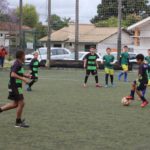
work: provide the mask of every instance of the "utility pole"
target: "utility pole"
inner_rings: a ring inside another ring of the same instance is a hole
[[[75,12],[76,16],[75,27],[75,60],[78,60],[79,55],[78,54],[79,45],[78,47],[79,43],[79,0],[76,0],[76,7]]]
[[[23,1],[21,0],[19,2],[19,10],[20,8],[19,17],[19,48],[22,49],[23,47],[23,40],[22,37],[23,39],[23,34],[22,30],[23,18],[22,20],[23,16],[23,12],[22,9],[23,5]]]
[[[48,0],[48,33],[47,37],[48,35],[47,44],[47,60],[46,65],[49,69],[51,62],[50,64],[51,58],[51,0]]]
[[[117,42],[118,56],[117,54],[118,61],[120,59],[120,55],[122,47],[122,0],[118,0],[118,38]]]

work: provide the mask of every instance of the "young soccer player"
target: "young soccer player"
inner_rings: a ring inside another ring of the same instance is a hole
[[[28,91],[32,91],[31,87],[32,87],[34,83],[38,81],[38,69],[40,66],[40,64],[38,60],[38,56],[39,56],[38,52],[36,52],[32,55],[34,55],[34,57],[31,62],[29,66],[30,66],[31,74],[31,80],[32,78],[31,82],[26,85],[27,92]]]
[[[115,58],[113,57],[115,56],[111,55],[111,50],[112,49],[108,48],[106,50],[107,53],[108,54],[103,57],[103,61],[105,68],[105,83],[106,81],[105,87],[108,88],[108,79],[110,75],[111,84],[111,87],[115,86],[114,85],[114,71],[113,66],[114,62],[113,64]]]
[[[128,81],[127,77],[128,79],[128,68],[129,60],[128,47],[126,46],[124,46],[123,51],[121,54],[120,59],[121,64],[123,71],[122,70],[118,76],[118,80],[120,81],[122,76],[124,75],[124,81],[127,82]]]
[[[25,121],[21,119],[25,103],[24,104],[24,99],[22,87],[22,81],[26,83],[28,83],[28,81],[25,77],[30,78],[30,75],[25,75],[24,73],[23,64],[25,59],[25,55],[23,51],[18,51],[16,54],[16,60],[12,66],[11,68],[10,75],[10,79],[8,87],[9,89],[9,94],[8,99],[12,100],[11,101],[11,102],[5,105],[0,107],[0,113],[1,113],[8,110],[15,109],[16,109],[16,122],[15,127],[19,127],[26,128],[30,127],[25,123]]]
[[[148,51],[148,56],[146,58],[145,56],[145,60],[149,67],[148,72],[148,77],[149,81],[148,84],[150,87],[150,48]]]
[[[92,46],[90,49],[90,53],[87,54],[84,59],[84,67],[86,70],[86,74],[84,83],[84,87],[88,86],[87,85],[88,78],[91,73],[93,76],[95,76],[96,87],[102,87],[99,85],[98,76],[98,72],[97,70],[99,67],[97,60],[99,58],[97,54],[96,55],[96,51],[95,47]]]
[[[140,54],[139,53],[136,57],[137,61],[137,64],[139,64],[139,66],[138,79],[137,80],[133,82],[131,90],[130,96],[125,97],[129,100],[134,100],[134,98],[135,92],[136,92],[138,96],[139,96],[142,101],[141,107],[143,107],[147,106],[149,102],[146,99],[144,95],[143,97],[142,91],[146,91],[147,86],[148,82],[148,73],[147,75],[148,69],[148,65],[144,63],[144,55]]]

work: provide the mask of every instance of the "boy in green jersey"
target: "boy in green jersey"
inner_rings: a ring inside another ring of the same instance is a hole
[[[34,52],[33,57],[34,55],[34,57],[31,62],[29,66],[31,71],[30,75],[31,73],[31,79],[32,79],[30,83],[26,85],[27,91],[32,91],[31,87],[32,87],[34,83],[38,81],[38,72],[40,65],[39,61],[38,60],[38,56],[39,56],[38,52]]]
[[[120,81],[122,76],[124,75],[124,81],[127,82],[128,81],[127,77],[128,79],[128,70],[129,60],[128,47],[126,46],[124,46],[123,51],[121,54],[120,59],[121,64],[123,71],[120,72],[118,76],[118,80]]]
[[[148,84],[150,87],[150,48],[148,51],[148,56],[145,57],[146,65],[147,63],[149,67],[148,72],[148,81],[149,79]]]
[[[86,74],[84,82],[84,86],[85,88],[88,80],[89,75],[92,74],[94,76],[95,76],[96,87],[102,87],[99,85],[98,76],[98,72],[97,70],[99,67],[97,60],[99,58],[97,54],[95,52],[96,48],[95,50],[95,47],[91,47],[90,49],[90,53],[87,54],[84,59],[84,67],[86,70]]]
[[[110,75],[111,85],[113,88],[114,84],[114,71],[113,67],[114,61],[115,59],[113,55],[111,55],[111,49],[109,48],[106,49],[107,54],[103,57],[103,61],[105,69],[105,82],[106,82],[105,86],[107,89],[108,85],[108,79]]]

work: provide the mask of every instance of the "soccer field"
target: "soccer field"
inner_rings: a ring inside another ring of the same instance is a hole
[[[130,86],[131,83],[118,82],[116,77],[116,88],[95,88],[94,79],[90,77],[88,89],[83,88],[82,85],[84,78],[84,71],[80,70],[67,70],[40,70],[40,78],[38,83],[33,88],[33,92],[28,93],[24,91],[25,95],[26,106],[24,112],[24,117],[31,127],[28,129],[14,128],[15,116],[15,110],[10,111],[0,114],[0,150],[150,150],[150,144],[150,105],[143,109],[140,107],[140,101],[135,101],[128,107],[123,107],[121,104],[121,98],[129,94]],[[0,104],[8,103],[7,97],[8,93],[7,88],[9,73],[8,71],[0,71]],[[104,84],[104,73],[100,70],[99,75],[101,84]],[[129,80],[136,78],[136,73],[129,73]],[[148,89],[147,98],[150,99],[150,93]]]

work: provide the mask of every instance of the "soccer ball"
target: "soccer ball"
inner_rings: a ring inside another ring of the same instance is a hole
[[[126,99],[126,97],[123,97],[121,101],[121,102],[123,105],[124,106],[129,106],[131,102],[130,100]]]

